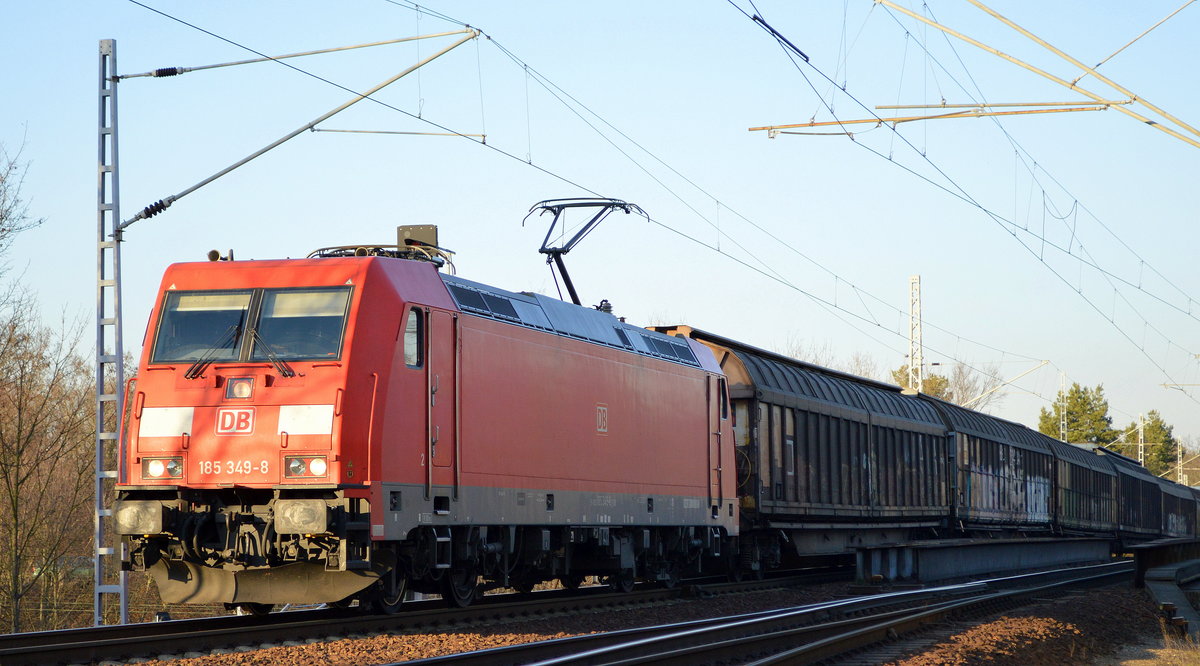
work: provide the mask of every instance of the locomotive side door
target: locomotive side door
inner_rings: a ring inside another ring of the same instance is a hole
[[[453,486],[456,497],[458,489],[458,429],[459,323],[457,314],[443,311],[431,310],[428,318],[426,391],[427,395],[427,436],[428,458],[432,463],[429,467],[429,482],[431,486]]]
[[[428,319],[427,337],[428,347],[426,370],[427,407],[428,411],[427,430],[428,459],[434,463],[430,467],[431,486],[454,486],[457,495],[458,427],[458,317],[455,313],[432,310]]]
[[[723,503],[722,486],[723,461],[721,457],[723,420],[728,419],[728,405],[725,379],[717,376],[708,375],[706,388],[708,407],[708,436],[709,494],[710,506],[715,513],[718,509],[718,505]]]

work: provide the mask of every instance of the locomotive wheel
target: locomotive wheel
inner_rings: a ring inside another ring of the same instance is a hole
[[[564,589],[571,590],[577,590],[581,586],[585,579],[585,576],[580,574],[568,574],[570,575],[561,576],[559,580]]]
[[[264,616],[270,613],[274,606],[273,604],[263,603],[241,603],[236,606],[243,614],[254,616]]]
[[[660,585],[666,589],[673,589],[677,587],[680,581],[680,567],[674,563],[670,563],[665,566],[664,571],[666,577],[659,580]]]
[[[393,569],[372,591],[370,597],[370,608],[379,613],[392,615],[400,611],[408,588],[408,576],[401,576],[398,582],[394,580],[396,576]]]
[[[444,578],[444,597],[449,605],[453,608],[464,608],[470,605],[476,597],[478,588],[476,572],[474,566],[468,565],[464,567],[451,569],[449,573]]]
[[[634,590],[635,582],[635,578],[633,569],[626,569],[617,574],[607,577],[607,584],[615,591],[625,593],[629,593]]]
[[[741,566],[741,558],[735,554],[731,554],[725,558],[726,571],[728,580],[735,583],[742,582],[744,577],[745,571]]]
[[[536,583],[531,580],[515,579],[510,579],[510,586],[520,594],[524,595],[532,593],[534,587]]]

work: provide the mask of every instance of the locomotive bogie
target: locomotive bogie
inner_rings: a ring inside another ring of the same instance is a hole
[[[297,594],[312,603],[339,599],[357,591],[385,572],[390,563],[375,563],[366,530],[371,508],[366,498],[346,496],[344,492],[309,492],[240,489],[217,492],[199,490],[155,491],[125,491],[115,508],[118,530],[131,544],[126,569],[152,573],[164,602],[207,601],[278,603],[298,602]],[[322,575],[301,592],[291,593],[282,582],[303,578],[318,567]],[[287,574],[275,573],[287,567]]]

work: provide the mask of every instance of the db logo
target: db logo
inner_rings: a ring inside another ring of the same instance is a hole
[[[254,426],[255,407],[240,407],[238,408],[218,408],[217,413],[216,434],[252,434]]]
[[[608,406],[599,402],[596,406],[596,432],[599,434],[608,434]]]

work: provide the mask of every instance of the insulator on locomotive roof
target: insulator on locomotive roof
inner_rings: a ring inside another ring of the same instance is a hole
[[[598,310],[607,314],[613,314],[613,307],[611,303],[608,299],[602,299],[598,305],[594,306],[596,310]]]

